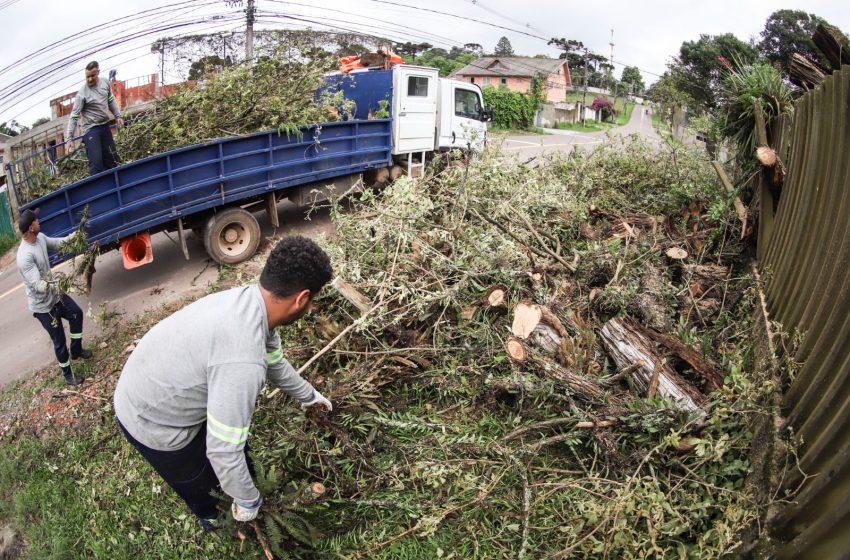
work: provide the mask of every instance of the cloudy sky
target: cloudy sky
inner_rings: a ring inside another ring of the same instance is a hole
[[[709,2],[650,0],[640,2],[584,1],[434,0],[424,3],[407,0],[336,0],[288,2],[279,0],[256,0],[261,22],[258,27],[352,30],[385,36],[398,41],[426,42],[444,48],[477,42],[490,52],[503,34],[509,38],[517,55],[559,54],[545,43],[550,36],[581,40],[588,48],[609,57],[612,28],[617,76],[625,64],[639,66],[647,84],[655,80],[683,41],[698,39],[700,34],[733,33],[743,40],[757,38],[768,16],[777,9],[801,9],[817,15],[850,32],[850,11],[843,0],[776,1],[762,0],[714,0]],[[49,114],[49,100],[74,90],[82,83],[85,61],[99,59],[103,72],[115,68],[123,81],[157,72],[158,57],[150,52],[150,45],[157,37],[206,32],[231,31],[244,29],[236,3],[223,0],[87,0],[83,2],[48,0],[0,0],[0,23],[3,30],[0,51],[0,123],[14,119],[25,125]],[[184,77],[166,74],[166,82],[178,82]]]

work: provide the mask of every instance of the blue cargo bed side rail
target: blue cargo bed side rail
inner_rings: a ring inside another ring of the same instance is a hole
[[[295,186],[357,173],[370,169],[391,165],[391,119],[377,119],[336,122],[302,127],[296,136],[275,131],[261,132],[246,136],[225,138],[163,153],[117,167],[66,186],[25,205],[21,209],[39,207],[42,231],[49,236],[60,237],[77,229],[82,211],[89,206],[88,236],[90,242],[107,245],[141,232],[162,230],[177,219],[224,206],[237,205],[239,201]],[[51,262],[56,265],[73,255],[51,255]]]

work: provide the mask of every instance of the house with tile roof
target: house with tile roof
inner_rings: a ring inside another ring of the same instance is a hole
[[[570,72],[566,60],[528,57],[512,57],[486,56],[478,59],[453,73],[451,77],[478,84],[483,88],[489,85],[495,87],[504,86],[513,91],[526,92],[530,90],[532,79],[535,75],[543,78],[545,100],[552,102],[564,102],[566,98],[566,93],[572,86]]]

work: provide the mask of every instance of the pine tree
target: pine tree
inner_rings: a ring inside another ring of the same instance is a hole
[[[513,48],[508,38],[503,35],[499,40],[495,48],[494,54],[495,56],[510,57],[515,55]]]

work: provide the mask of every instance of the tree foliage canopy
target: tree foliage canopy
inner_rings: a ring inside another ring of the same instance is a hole
[[[819,23],[827,23],[822,18],[804,11],[783,9],[776,11],[770,15],[761,34],[761,40],[758,44],[759,54],[772,63],[778,64],[787,76],[792,55],[798,53],[828,68],[828,63],[823,54],[814,44],[812,40],[812,35]]]
[[[633,85],[633,93],[639,94],[643,92],[646,87],[642,77],[642,75],[638,67],[634,66],[627,66],[622,69],[621,82]]]
[[[507,56],[505,57],[515,56],[515,52],[508,38],[504,36],[502,36],[497,43],[494,52],[494,56]]]
[[[720,100],[723,77],[727,71],[720,57],[736,65],[752,64],[759,57],[755,46],[742,41],[730,33],[720,35],[701,35],[699,41],[686,41],[681,46],[679,55],[670,68],[676,87],[691,97],[701,108],[711,110],[717,107]]]

